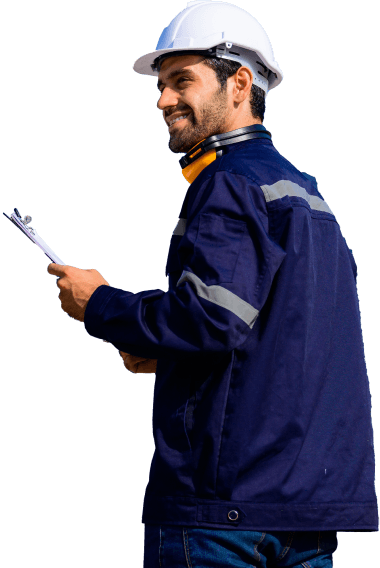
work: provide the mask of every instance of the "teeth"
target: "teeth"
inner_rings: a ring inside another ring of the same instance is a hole
[[[176,122],[187,117],[187,115],[182,115],[184,116],[181,116],[175,119],[169,123],[169,127]]]

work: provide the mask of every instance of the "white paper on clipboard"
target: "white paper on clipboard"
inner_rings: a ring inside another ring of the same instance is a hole
[[[14,213],[12,213],[10,217],[4,213],[3,214],[16,226],[35,244],[40,247],[48,258],[53,262],[62,265],[66,265],[52,250],[38,234],[36,230],[27,225],[32,219],[27,216],[22,219],[17,209],[14,209]]]

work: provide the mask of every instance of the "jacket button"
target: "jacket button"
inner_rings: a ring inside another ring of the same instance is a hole
[[[228,514],[228,519],[231,521],[236,521],[238,519],[239,515],[239,513],[235,510],[231,510]]]

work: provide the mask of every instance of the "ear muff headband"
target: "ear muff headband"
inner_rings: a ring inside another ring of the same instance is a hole
[[[197,144],[184,156],[179,160],[182,170],[198,159],[207,152],[213,149],[220,149],[225,146],[257,138],[263,138],[271,140],[271,133],[265,129],[264,125],[250,125],[252,126],[245,127],[229,132],[217,135],[210,136]]]

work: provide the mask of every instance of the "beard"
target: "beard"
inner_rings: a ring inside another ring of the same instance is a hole
[[[175,129],[170,133],[169,148],[174,153],[186,153],[200,141],[210,136],[223,133],[226,121],[227,109],[227,89],[219,88],[214,94],[201,108],[197,110],[197,117],[193,109],[187,119],[188,123],[185,127],[177,130]]]

